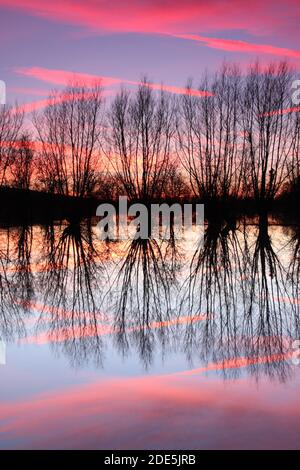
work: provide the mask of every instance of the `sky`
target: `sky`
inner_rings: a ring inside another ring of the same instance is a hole
[[[300,37],[299,32],[300,0],[259,1],[187,0],[84,0],[55,0],[48,2],[41,0],[0,0],[0,79],[6,82],[8,102],[28,103],[25,111],[44,106],[49,90],[61,88],[69,82],[71,77],[86,78],[101,77],[106,96],[113,95],[121,83],[133,89],[145,75],[158,87],[163,83],[171,93],[182,93],[187,80],[192,77],[196,88],[204,71],[215,71],[224,61],[237,62],[243,68],[258,58],[264,63],[286,59],[300,70]]]

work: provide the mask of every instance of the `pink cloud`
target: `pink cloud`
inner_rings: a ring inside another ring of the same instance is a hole
[[[237,52],[257,54],[266,54],[283,57],[296,59],[300,59],[300,51],[286,48],[271,46],[273,45],[261,44],[254,44],[246,41],[226,39],[214,38],[191,34],[174,34],[173,36],[183,39],[198,42],[206,46],[214,49],[218,49],[230,52]]]
[[[93,84],[98,82],[103,86],[109,86],[116,85],[121,83],[136,86],[140,85],[141,81],[135,81],[122,78],[118,78],[94,75],[63,70],[56,70],[39,67],[19,67],[14,70],[15,72],[21,75],[57,85],[66,85],[73,82],[83,83],[88,86],[92,86]],[[162,89],[168,92],[176,94],[186,94],[187,92],[186,88],[161,84],[151,83],[149,85],[153,90],[158,90]],[[205,96],[211,96],[211,93],[203,90],[192,89],[188,91],[194,96],[202,97]],[[43,99],[34,106],[41,107],[47,105],[43,103]],[[30,111],[30,105],[28,105],[29,109]]]
[[[25,103],[16,107],[14,110],[15,113],[28,113],[32,112],[37,111],[48,106],[70,101],[74,100],[74,95],[66,93],[62,95],[58,94],[56,95],[54,94],[50,96],[52,97],[32,102]],[[86,99],[90,98],[93,94],[86,92],[84,95],[80,94],[80,98],[84,97]],[[103,96],[108,96],[112,94],[112,91],[108,90],[103,90]]]
[[[102,86],[109,86],[122,83],[123,79],[95,75],[62,70],[49,69],[40,67],[19,67],[15,69],[16,74],[17,73],[24,76],[34,78],[41,81],[58,85],[66,85],[73,82],[83,83],[88,86],[91,86],[100,81]]]
[[[58,100],[52,101],[48,99],[42,99],[44,100],[39,100],[34,102],[30,102],[20,105],[15,108],[15,113],[30,113],[46,107],[51,104],[57,103],[59,102]],[[59,101],[62,102],[62,100]]]
[[[187,94],[187,89],[183,87],[170,86],[162,84],[156,84],[150,83],[150,88],[157,90],[163,89],[165,91],[176,94]],[[190,89],[189,90],[189,94],[193,96],[203,97],[208,96],[213,96],[213,94],[207,91],[202,90]],[[139,82],[127,82],[130,84],[138,85],[141,83]]]
[[[47,97],[49,93],[49,91],[45,89],[32,88],[18,87],[9,87],[8,90],[12,92],[19,93],[26,96],[27,95],[42,96]]]
[[[198,42],[209,48],[230,52],[260,55],[269,55],[300,60],[300,50],[263,43],[255,43],[233,39],[224,39],[203,35],[191,34],[197,31],[205,32],[226,31],[245,31],[257,36],[261,36],[275,34],[289,40],[298,38],[298,22],[300,15],[300,3],[295,0],[273,2],[269,0],[262,2],[258,0],[254,0],[250,3],[240,0],[231,0],[229,8],[227,2],[220,0],[213,0],[209,2],[201,0],[188,0],[183,3],[178,0],[145,1],[133,0],[126,2],[119,0],[112,2],[106,1],[86,0],[84,3],[78,0],[72,0],[45,2],[41,0],[30,0],[26,2],[19,0],[0,0],[0,6],[16,10],[52,21],[80,26],[92,32],[101,33],[105,32],[151,34],[167,35]],[[64,79],[57,74],[53,78],[53,83],[59,84]],[[108,81],[108,85],[119,83],[117,79],[102,77]],[[85,80],[92,77],[86,74],[82,75]],[[70,79],[73,73],[69,72]]]
[[[291,22],[291,17],[298,18],[300,10],[299,2],[295,0],[284,1],[280,0],[275,3],[271,0],[262,1],[254,0],[250,3],[240,0],[232,0],[229,7],[228,2],[220,0],[213,0],[209,2],[202,0],[188,0],[184,2],[177,0],[146,1],[132,0],[125,2],[121,0],[110,1],[106,0],[99,1],[93,0],[87,0],[83,3],[79,0],[71,0],[46,2],[42,0],[0,0],[0,5],[10,9],[21,10],[29,14],[54,21],[72,24],[84,27],[92,31],[132,32],[145,33],[152,33],[198,31],[209,31],[238,29],[261,35],[273,32],[290,35],[292,32],[297,33],[297,22]]]
[[[279,110],[276,110],[262,114],[260,117],[270,117],[278,115],[283,115],[300,112],[300,107],[290,107],[292,108],[287,108]]]

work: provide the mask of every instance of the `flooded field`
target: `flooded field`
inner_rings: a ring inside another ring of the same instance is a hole
[[[285,223],[275,217],[252,217],[229,223],[222,222],[206,223],[204,236],[191,230],[181,239],[158,240],[102,241],[98,239],[96,224],[90,221],[73,223],[55,222],[45,226],[20,226],[0,228],[0,448],[101,449],[199,449],[298,448],[300,432],[300,405],[299,396],[300,374],[299,356],[300,322],[299,312],[300,228],[297,223]]]

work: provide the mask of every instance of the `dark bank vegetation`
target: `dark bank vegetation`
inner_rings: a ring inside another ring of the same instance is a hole
[[[232,206],[240,210],[246,207],[272,207],[279,203],[283,206],[296,207],[300,189],[299,151],[300,139],[300,113],[291,107],[291,85],[295,73],[286,62],[264,66],[257,63],[250,66],[246,74],[242,74],[237,65],[225,64],[216,74],[203,76],[199,89],[211,92],[202,97],[193,95],[192,83],[188,84],[184,94],[178,95],[153,90],[150,83],[145,78],[136,91],[120,90],[110,103],[105,104],[101,85],[72,84],[62,91],[51,92],[48,106],[32,116],[32,131],[25,130],[24,116],[18,107],[2,106],[0,110],[0,193],[2,206],[27,201],[38,208],[44,204],[75,207],[79,200],[107,200],[116,201],[119,195],[127,195],[130,201],[138,200],[149,202],[156,200],[202,201],[220,207]]]

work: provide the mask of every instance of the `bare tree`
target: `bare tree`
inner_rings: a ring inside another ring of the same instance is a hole
[[[192,195],[188,183],[186,176],[183,172],[180,166],[178,161],[171,163],[166,174],[166,179],[163,190],[162,197],[168,199],[181,200],[179,199],[185,200],[189,200]]]
[[[258,63],[251,66],[245,79],[242,104],[243,111],[242,116],[243,131],[245,142],[244,147],[246,166],[245,178],[246,184],[246,189],[250,189],[250,195],[254,196],[257,201],[272,200],[278,195],[288,177],[287,167],[293,144],[293,115],[284,111],[290,106],[290,84],[292,80],[292,70],[285,61],[278,64],[271,64],[265,69]]]
[[[240,110],[239,103],[240,84],[241,80],[240,72],[237,66],[224,64],[221,70],[211,78],[205,75],[200,88],[210,90],[211,94],[201,98],[195,97],[191,91],[191,81],[187,87],[186,92],[181,98],[179,103],[178,136],[178,154],[183,166],[189,175],[190,185],[195,196],[209,199],[224,198],[239,194],[242,180],[243,154],[240,150],[242,142],[239,123]]]
[[[34,152],[32,144],[30,139],[29,134],[23,134],[20,139],[18,147],[14,149],[14,151],[12,154],[12,159],[10,167],[10,171],[12,175],[12,185],[17,188],[28,190],[30,188],[33,171],[33,166]]]
[[[99,152],[98,148],[101,129],[102,106],[103,102],[101,86],[97,82],[92,86],[88,86],[76,84],[69,86],[60,93],[54,92],[49,98],[49,104],[43,112],[34,116],[34,122],[42,147],[38,161],[38,172],[43,188],[51,192],[82,197],[89,195],[93,190],[97,181],[97,170],[99,163]]]
[[[106,152],[110,160],[114,174],[122,185],[123,190],[129,198],[145,200],[161,196],[172,158],[172,139],[175,129],[175,99],[162,90],[157,94],[151,88],[149,82],[145,79],[132,97],[128,91],[123,90],[117,95],[112,104],[109,115],[109,121],[110,131],[108,132]]]
[[[292,114],[293,121],[292,126],[293,126],[292,135],[292,145],[291,154],[288,160],[287,166],[288,176],[288,180],[287,185],[290,192],[297,197],[300,193],[300,113],[296,112]]]
[[[23,113],[18,111],[18,109],[8,105],[2,105],[0,108],[0,187],[8,183],[8,178],[9,168],[12,162],[13,155],[15,154],[15,151],[23,123]]]

